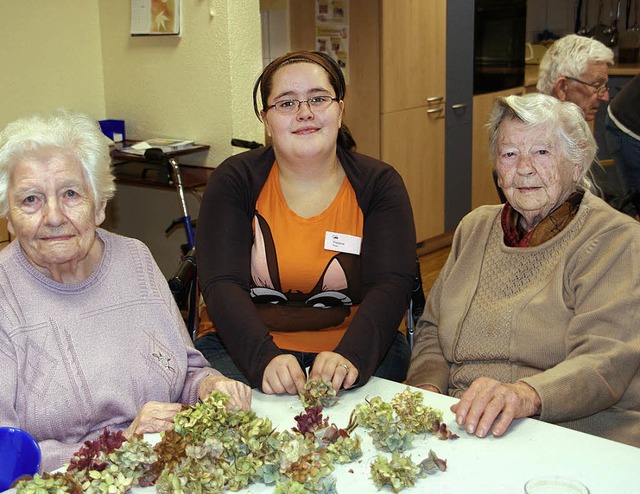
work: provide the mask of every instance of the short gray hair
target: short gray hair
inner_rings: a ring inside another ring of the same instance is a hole
[[[614,52],[599,41],[579,35],[570,34],[554,42],[544,55],[539,66],[537,89],[540,93],[552,95],[555,84],[559,78],[564,77],[580,78],[586,71],[590,62],[604,62],[612,66],[614,62]]]
[[[9,210],[8,193],[11,173],[15,164],[28,154],[39,149],[49,147],[56,148],[75,157],[82,167],[96,204],[105,203],[115,195],[114,177],[111,170],[108,142],[95,121],[84,115],[63,110],[59,110],[51,115],[35,115],[12,121],[0,134],[0,217],[6,216]]]
[[[580,108],[573,103],[561,101],[551,96],[536,93],[520,96],[514,95],[496,98],[487,126],[489,131],[489,146],[491,158],[494,165],[497,161],[498,136],[501,123],[507,119],[516,119],[533,128],[544,126],[549,128],[562,157],[570,164],[579,166],[581,171],[577,186],[583,190],[591,190],[592,186],[586,175],[596,155],[597,147],[595,140]]]

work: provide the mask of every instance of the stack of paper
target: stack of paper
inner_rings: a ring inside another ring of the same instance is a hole
[[[194,147],[194,140],[188,140],[165,138],[154,138],[145,141],[141,141],[128,147],[124,147],[119,151],[131,154],[139,155],[143,156],[147,149],[154,148],[158,148],[166,153]]]

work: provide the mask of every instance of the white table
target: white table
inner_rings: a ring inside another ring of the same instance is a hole
[[[590,494],[640,494],[640,449],[531,419],[522,419],[514,422],[507,433],[501,438],[488,437],[481,439],[467,433],[455,423],[454,416],[448,407],[457,400],[450,397],[422,391],[425,395],[425,404],[442,410],[448,428],[459,435],[459,439],[442,441],[431,435],[415,437],[412,448],[406,452],[416,463],[427,457],[429,450],[433,449],[439,457],[447,460],[447,470],[419,480],[413,488],[405,489],[402,493],[475,494],[523,494],[526,481],[534,477],[555,476],[579,480],[589,488]],[[391,493],[389,486],[379,491],[370,479],[369,465],[379,453],[372,445],[367,429],[359,426],[354,432],[363,438],[363,455],[358,462],[336,466],[333,474],[337,480],[337,492],[342,493]],[[405,390],[405,385],[373,377],[366,386],[350,391],[341,391],[339,404],[324,410],[323,415],[340,427],[345,427],[352,409],[367,398],[378,396],[388,402],[397,393]],[[266,395],[254,390],[252,408],[260,416],[267,416],[280,431],[295,426],[294,416],[304,410],[297,396],[282,396]],[[241,492],[255,494],[273,492],[273,486],[253,484]],[[154,492],[154,488],[135,488],[134,493]],[[157,441],[158,434],[149,436],[150,441]]]
[[[517,420],[502,438],[488,437],[481,439],[467,433],[455,423],[454,416],[449,407],[456,399],[424,391],[426,404],[442,410],[448,428],[459,435],[459,439],[442,441],[431,435],[415,437],[412,448],[406,452],[416,462],[426,458],[431,448],[447,462],[447,470],[419,480],[413,488],[405,489],[402,493],[523,494],[526,480],[542,476],[556,476],[579,480],[589,488],[591,494],[625,494],[640,493],[640,449],[531,419]],[[342,493],[365,493],[392,492],[388,486],[379,491],[370,479],[369,465],[379,453],[372,445],[367,429],[359,426],[354,432],[363,438],[363,455],[358,462],[336,466],[333,474],[337,480],[337,492]],[[355,406],[374,396],[381,396],[383,400],[390,401],[395,394],[404,390],[407,386],[373,377],[365,387],[339,393],[340,401],[336,406],[324,410],[323,415],[340,427],[346,426],[349,415]],[[295,426],[294,416],[304,410],[297,396],[280,396],[266,395],[254,390],[252,408],[259,416],[267,416],[280,431]],[[241,492],[256,494],[273,492],[273,486],[253,484]],[[134,490],[134,492],[153,492],[152,488]]]
[[[415,487],[401,491],[409,493],[500,493],[523,493],[526,481],[534,477],[555,476],[579,480],[588,487],[591,494],[640,493],[640,449],[532,419],[522,419],[513,423],[505,435],[499,438],[491,436],[481,439],[467,433],[455,423],[454,415],[448,408],[457,401],[450,397],[424,391],[424,404],[443,410],[447,428],[461,437],[455,440],[441,441],[436,436],[416,437],[412,448],[406,452],[416,462],[426,458],[431,448],[439,457],[447,460],[447,470],[417,481]],[[366,428],[358,427],[354,432],[363,438],[363,455],[360,463],[337,465],[334,472],[339,493],[374,493],[379,492],[369,477],[369,465],[378,453],[372,445]],[[340,403],[324,410],[324,415],[341,427],[346,425],[351,410],[365,399],[379,396],[387,402],[397,393],[403,391],[407,386],[373,377],[365,387],[339,393]],[[253,409],[260,415],[265,415],[281,428],[289,428],[295,425],[294,417],[303,409],[297,397],[267,395],[253,391]],[[255,493],[272,491],[261,486],[252,486],[247,492]],[[386,486],[383,492],[392,492]]]

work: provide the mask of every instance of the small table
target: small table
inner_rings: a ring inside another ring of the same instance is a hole
[[[113,170],[117,183],[133,185],[168,188],[176,187],[171,180],[171,171],[165,166],[150,162],[143,156],[123,152],[122,149],[138,141],[127,141],[116,143],[111,149],[110,154],[112,161]],[[214,168],[178,163],[183,187],[186,190],[202,187],[206,185]],[[210,145],[197,145],[184,149],[165,153],[170,156],[176,157],[210,150]]]

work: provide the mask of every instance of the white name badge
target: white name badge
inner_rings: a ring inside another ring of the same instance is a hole
[[[361,237],[345,234],[327,231],[325,234],[325,239],[324,248],[328,250],[359,255],[361,247]]]

